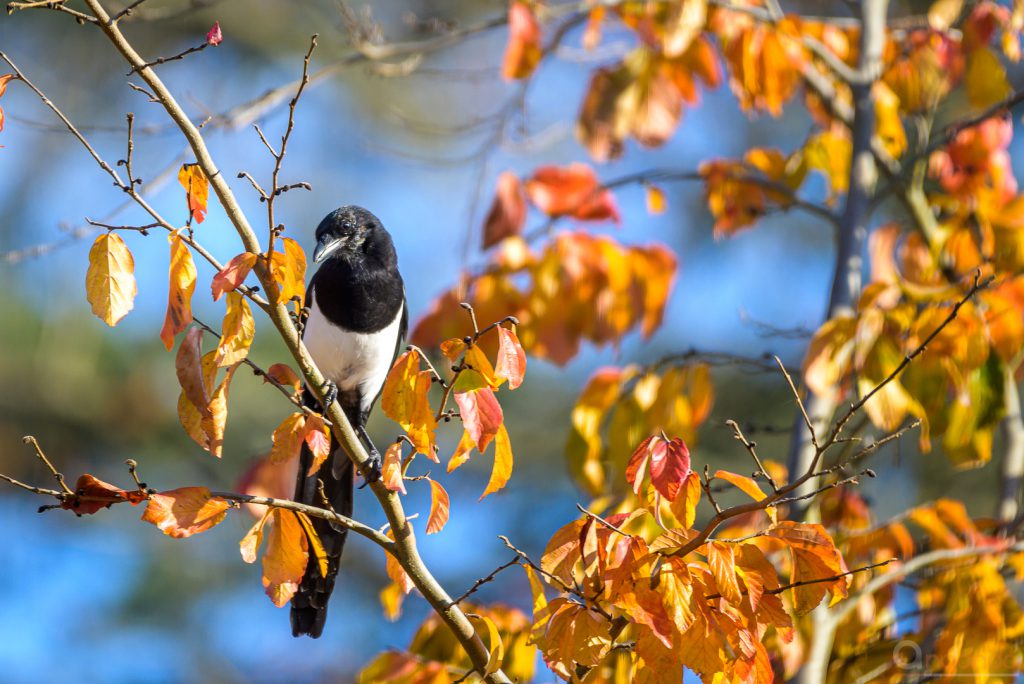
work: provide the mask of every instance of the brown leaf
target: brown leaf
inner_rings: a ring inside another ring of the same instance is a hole
[[[204,331],[198,327],[192,327],[182,340],[176,358],[176,374],[184,395],[199,412],[203,416],[210,416],[210,398],[204,376],[202,361],[201,341]]]
[[[225,499],[211,496],[210,489],[203,487],[186,487],[151,495],[147,507],[142,516],[142,520],[156,525],[164,534],[176,538],[185,538],[208,530],[222,521],[232,504]]]
[[[74,511],[77,515],[93,514],[104,508],[108,508],[117,501],[128,501],[130,492],[100,480],[89,474],[83,474],[77,480],[74,489],[74,496],[65,498],[61,504],[61,508]],[[100,499],[98,500],[84,500],[82,499]]]

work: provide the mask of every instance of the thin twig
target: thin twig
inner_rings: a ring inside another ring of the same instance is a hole
[[[458,604],[465,600],[474,593],[482,586],[487,583],[493,581],[500,572],[514,565],[519,565],[520,561],[517,555],[509,561],[499,566],[487,576],[479,579],[465,592],[461,595],[453,600],[453,604]]]

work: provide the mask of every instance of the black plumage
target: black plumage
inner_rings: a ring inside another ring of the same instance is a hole
[[[317,228],[313,261],[320,264],[309,285],[305,305],[310,310],[303,332],[303,342],[328,381],[327,395],[335,395],[372,459],[367,478],[379,477],[380,456],[365,430],[365,424],[406,334],[407,316],[404,288],[397,266],[396,252],[389,233],[372,213],[359,207],[345,206],[329,214]],[[328,572],[324,577],[312,560],[291,604],[292,634],[317,637],[323,632],[328,600],[332,592],[346,536],[346,529],[316,518],[313,522],[328,555]],[[332,436],[330,457],[315,476],[306,476],[313,458],[304,443],[301,453],[295,500],[322,507],[324,497],[338,514],[352,515],[354,467]],[[307,388],[303,398],[308,406],[319,409],[319,404]]]

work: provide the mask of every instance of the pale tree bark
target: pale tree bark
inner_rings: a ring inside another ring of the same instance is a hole
[[[853,314],[861,291],[863,259],[867,235],[870,202],[874,192],[878,173],[873,147],[875,131],[875,111],[872,93],[874,83],[880,76],[885,39],[888,0],[862,0],[861,8],[860,62],[850,84],[854,107],[851,129],[852,151],[849,177],[850,185],[839,227],[834,273],[826,316],[826,320],[842,314]],[[814,627],[810,632],[809,657],[796,679],[802,684],[816,684],[825,680],[832,648],[834,631],[827,629],[828,613],[823,606],[812,613]],[[801,416],[797,416],[794,425],[789,464],[790,476],[806,472],[815,467],[816,450],[813,439]],[[805,405],[815,431],[821,433],[830,422],[837,407],[835,396],[817,396],[812,394]],[[813,482],[808,481],[798,495],[813,492]],[[795,518],[807,511],[795,511]]]
[[[1006,415],[1001,422],[1000,429],[1003,441],[1003,448],[1000,478],[1000,496],[996,509],[996,517],[1004,526],[1013,523],[1020,515],[1021,491],[1024,480],[1024,420],[1022,422],[1020,396],[1013,370],[1008,367],[1005,372],[1004,385]]]

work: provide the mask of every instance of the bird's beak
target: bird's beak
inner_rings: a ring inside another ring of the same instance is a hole
[[[344,240],[336,237],[325,237],[318,242],[313,253],[313,263],[320,263],[330,254],[343,245]]]

